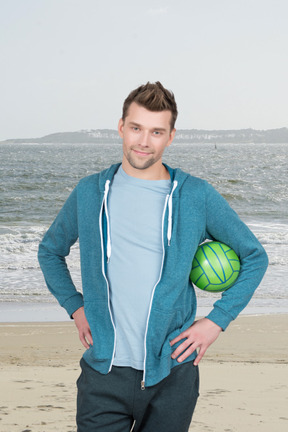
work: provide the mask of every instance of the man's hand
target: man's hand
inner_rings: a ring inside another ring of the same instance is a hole
[[[207,318],[203,318],[193,323],[194,324],[170,342],[171,347],[180,340],[185,339],[177,348],[172,354],[173,359],[177,358],[177,362],[182,362],[198,348],[200,349],[197,356],[194,361],[194,365],[197,366],[205,353],[207,349],[217,338],[221,332],[222,328]],[[181,356],[178,358],[176,357]]]
[[[84,311],[84,307],[81,307],[75,311],[72,315],[79,333],[79,337],[84,347],[88,349],[92,344],[93,346],[93,341],[91,332],[90,327],[86,318]]]

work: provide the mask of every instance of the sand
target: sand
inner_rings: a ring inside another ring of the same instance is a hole
[[[261,315],[259,316],[241,316],[227,329],[207,352],[200,365],[200,397],[193,419],[190,430],[197,432],[287,432],[288,426],[288,315]],[[64,323],[30,323],[0,324],[0,432],[75,432],[76,380],[80,374],[79,361],[83,350],[73,322]]]

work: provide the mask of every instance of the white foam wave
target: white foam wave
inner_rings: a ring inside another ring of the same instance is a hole
[[[20,226],[13,226],[9,227],[5,226],[0,226],[0,268],[8,270],[31,269],[36,269],[40,267],[37,258],[38,246],[47,228],[43,226],[28,226],[22,225]],[[69,262],[69,266],[73,268],[79,268],[79,250],[78,243],[71,248],[71,252],[67,260]]]

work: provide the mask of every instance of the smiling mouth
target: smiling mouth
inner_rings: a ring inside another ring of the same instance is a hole
[[[153,153],[145,152],[135,149],[132,149],[134,153],[138,154],[137,155],[144,156],[148,156]]]

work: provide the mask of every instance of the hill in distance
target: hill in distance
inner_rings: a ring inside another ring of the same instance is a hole
[[[237,130],[209,130],[187,129],[180,129],[176,131],[174,142],[183,143],[234,143],[238,144],[245,143],[288,143],[288,128],[284,127],[283,128],[266,130],[243,129]],[[117,130],[107,129],[93,129],[89,130],[82,130],[74,132],[63,132],[51,134],[40,138],[20,139],[10,139],[1,142],[3,143],[68,143],[72,144],[87,143],[121,143],[122,141],[118,134]]]

